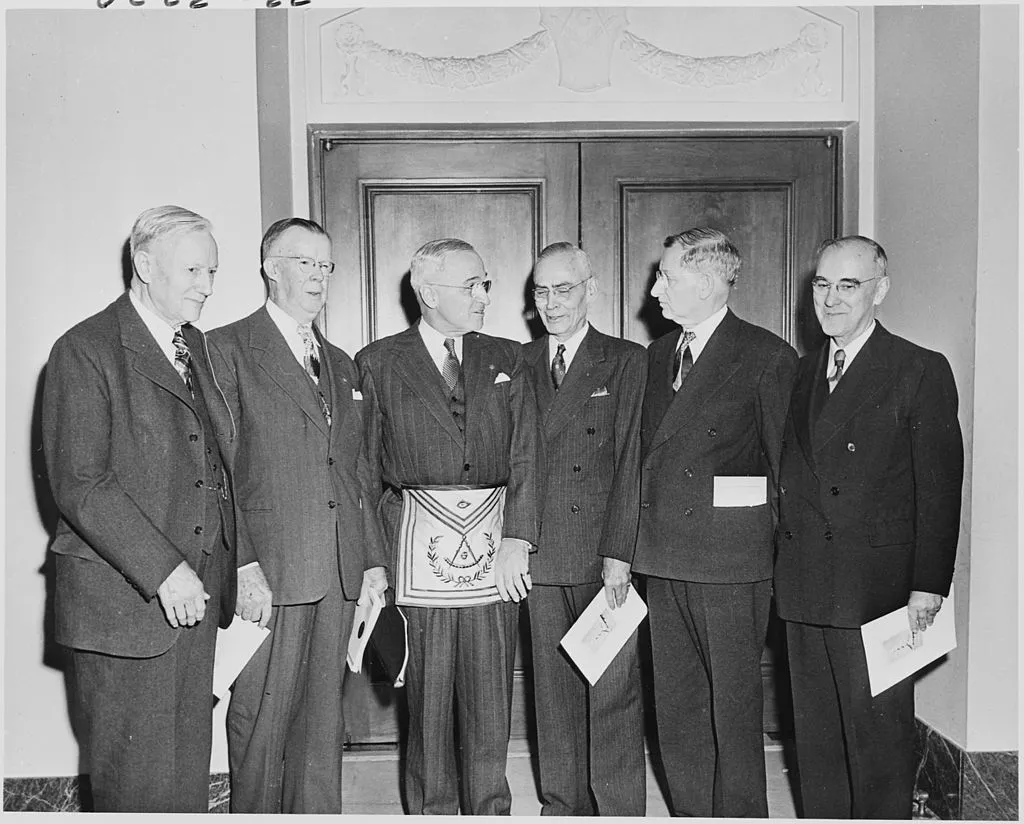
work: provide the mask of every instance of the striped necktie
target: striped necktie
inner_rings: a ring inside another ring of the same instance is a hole
[[[447,353],[442,366],[442,376],[450,392],[454,389],[458,381],[460,369],[460,365],[455,352],[454,338],[445,338],[444,343]]]
[[[192,378],[191,361],[190,351],[179,326],[174,333],[172,341],[175,351],[173,364],[176,370],[183,381],[191,396],[194,398],[194,390]]]
[[[675,352],[673,367],[674,380],[672,386],[674,392],[678,391],[683,381],[693,365],[693,359],[689,344],[696,339],[695,333],[691,330],[684,330],[681,336],[679,344]]]
[[[837,349],[834,356],[835,369],[832,375],[828,377],[829,387],[830,393],[835,389],[843,375],[846,355],[844,349]]]

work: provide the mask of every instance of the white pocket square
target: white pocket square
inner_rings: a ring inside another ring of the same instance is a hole
[[[360,401],[364,399],[363,398],[361,391],[354,389],[352,391],[352,399],[356,401]]]
[[[603,386],[593,392],[590,397],[604,397],[610,395],[606,387]]]
[[[503,372],[499,372],[495,378],[494,384],[504,383],[510,381],[510,377]]]

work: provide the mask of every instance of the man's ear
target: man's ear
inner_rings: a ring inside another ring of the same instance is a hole
[[[702,273],[699,280],[698,293],[700,299],[705,300],[712,296],[715,290],[715,275]]]
[[[132,258],[134,269],[137,276],[143,283],[150,284],[152,277],[151,267],[152,263],[150,253],[144,250],[138,250]]]
[[[878,282],[873,301],[873,305],[877,306],[881,304],[888,292],[890,285],[890,281],[888,276],[883,276]]]
[[[424,305],[432,309],[436,308],[438,303],[438,293],[434,287],[428,285],[424,285],[420,287],[418,294],[421,301]]]

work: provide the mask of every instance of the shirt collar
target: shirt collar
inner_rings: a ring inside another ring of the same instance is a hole
[[[444,342],[447,337],[453,337],[456,357],[461,364],[463,360],[463,335],[452,335],[446,336],[435,329],[421,317],[417,327],[428,352],[436,363],[443,364],[446,353]]]
[[[173,343],[174,332],[181,328],[181,324],[171,325],[143,303],[133,290],[129,290],[129,299],[144,324],[155,340],[161,350],[173,365],[176,353]]]
[[[711,336],[723,320],[728,310],[727,303],[707,318],[689,329],[695,335],[695,339],[689,344],[692,358],[696,361]],[[681,333],[679,340],[680,344],[683,337]]]
[[[835,352],[842,347],[845,355],[844,366],[844,373],[848,370],[851,363],[856,356],[861,350],[876,327],[877,323],[874,318],[866,329],[846,346],[840,347],[834,339],[830,338],[829,353],[826,368],[827,373],[831,372],[834,361]]]
[[[567,371],[586,335],[590,328],[589,322],[585,322],[580,329],[564,342],[558,340],[552,335],[548,335],[549,346],[548,347],[548,362],[553,361],[559,345],[564,345],[563,357]]]
[[[268,298],[265,305],[269,316],[280,331],[286,343],[299,363],[303,363],[305,355],[305,344],[298,330],[300,323],[290,315],[272,300]],[[318,346],[318,341],[314,338],[314,345]]]

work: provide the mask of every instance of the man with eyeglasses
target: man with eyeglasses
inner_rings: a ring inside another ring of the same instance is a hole
[[[204,812],[208,809],[213,700],[212,683],[216,627],[229,624],[234,606],[234,520],[222,451],[230,450],[235,427],[216,383],[202,333],[194,325],[213,289],[219,253],[208,219],[175,205],[144,210],[136,220],[129,239],[132,273],[129,289],[101,312],[73,327],[55,343],[47,367],[42,409],[42,435],[49,479],[60,515],[51,549],[55,556],[55,641],[69,649],[68,690],[85,769],[89,776],[94,812]]]
[[[743,258],[723,232],[702,226],[666,238],[653,291],[666,317],[682,327],[651,343],[642,422],[641,505],[634,571],[647,575],[658,735],[674,814],[705,817],[767,817],[761,661],[769,614],[776,505],[776,483],[783,428],[797,361],[796,352],[781,338],[736,316],[728,305]]]
[[[859,626],[904,607],[911,633],[926,631],[949,592],[958,541],[963,469],[963,449],[955,382],[946,357],[891,334],[874,318],[890,287],[886,254],[880,245],[867,237],[849,236],[823,243],[812,285],[815,313],[828,340],[801,360],[787,423],[782,458],[775,592],[778,615],[786,622],[800,793],[805,817],[910,819],[914,784],[914,681],[911,677],[872,698]]]
[[[409,713],[405,783],[409,814],[456,814],[460,801],[454,725],[456,708],[462,773],[462,814],[508,815],[511,803],[506,767],[519,604],[530,591],[529,555],[538,538],[537,455],[539,434],[533,389],[526,378],[520,344],[479,333],[489,301],[490,281],[480,257],[468,242],[451,238],[425,242],[412,257],[409,274],[423,316],[410,329],[367,345],[357,356],[367,417],[367,444],[382,493],[379,507],[390,549],[396,599],[408,618],[407,700]]]
[[[356,367],[347,354],[326,340],[314,322],[324,305],[333,269],[331,239],[317,223],[299,217],[274,222],[263,237],[260,256],[269,296],[266,304],[248,317],[209,333],[211,348],[224,391],[240,429],[232,466],[237,483],[238,535],[238,617],[272,630],[235,682],[227,719],[232,812],[271,813],[342,813],[343,688],[347,647],[356,605],[387,589],[385,549],[375,513],[376,497],[362,443],[362,404]]]
[[[590,687],[560,649],[560,640],[600,592],[612,610],[623,605],[628,594],[639,507],[640,421],[647,368],[645,350],[638,344],[604,335],[588,323],[588,309],[598,290],[589,255],[567,241],[549,244],[539,255],[533,272],[535,305],[548,334],[523,347],[541,418],[544,489],[540,539],[532,570],[534,587],[528,600],[543,815],[586,815],[643,816],[646,811],[646,774],[637,636],[635,632],[595,685]]]

